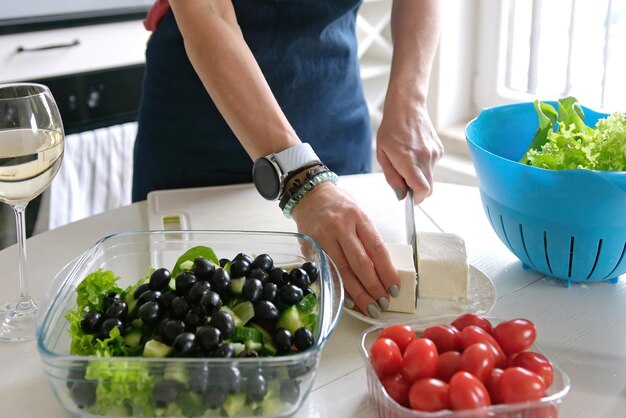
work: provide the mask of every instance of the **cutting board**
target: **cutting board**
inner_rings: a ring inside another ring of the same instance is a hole
[[[204,230],[209,229],[259,231],[274,231],[297,232],[297,227],[293,220],[285,218],[275,201],[268,201],[260,197],[252,184],[242,184],[225,186],[155,191],[150,193],[147,199],[149,226],[151,230]],[[399,201],[381,173],[340,176],[338,186],[345,190],[373,220],[385,242],[406,242],[403,202]],[[419,230],[437,231],[436,226],[418,209],[416,222]]]

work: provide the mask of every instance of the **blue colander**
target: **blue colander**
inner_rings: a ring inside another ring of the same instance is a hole
[[[525,265],[546,275],[571,282],[617,281],[618,277],[626,272],[626,172],[614,172],[583,170],[546,170],[518,163],[530,144],[538,126],[537,116],[532,102],[487,108],[467,125],[465,133],[473,163],[476,169],[483,206],[493,228],[501,240]],[[586,125],[594,126],[597,120],[606,116],[583,107]]]

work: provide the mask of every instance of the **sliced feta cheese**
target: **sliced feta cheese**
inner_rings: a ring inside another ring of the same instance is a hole
[[[415,292],[416,284],[416,277],[415,266],[413,260],[413,251],[411,246],[407,244],[388,243],[387,247],[398,273],[400,281],[400,295],[396,298],[390,298],[388,310],[394,312],[414,313],[416,310],[416,296]]]

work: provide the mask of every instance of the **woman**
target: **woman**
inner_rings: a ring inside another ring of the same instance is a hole
[[[310,143],[316,157],[336,174],[364,173],[371,170],[371,133],[368,113],[359,75],[355,21],[361,0],[168,0],[158,0],[148,15],[145,26],[154,32],[148,46],[134,167],[133,200],[143,200],[150,190],[250,182],[253,163],[262,157],[288,150],[300,149],[303,142]],[[438,39],[438,3],[434,0],[394,0],[392,14],[392,31],[394,42],[391,76],[381,125],[377,134],[377,157],[387,180],[400,200],[405,197],[407,185],[414,190],[417,204],[432,192],[432,168],[444,152],[426,111],[426,98],[431,66]],[[345,193],[330,181],[322,181],[295,203],[291,213],[299,231],[315,238],[335,262],[344,281],[348,303],[376,318],[387,307],[389,296],[396,297],[399,291],[399,281],[384,243],[372,222]]]

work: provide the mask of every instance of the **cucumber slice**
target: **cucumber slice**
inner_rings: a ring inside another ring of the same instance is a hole
[[[124,342],[129,346],[135,348],[139,346],[142,337],[142,333],[141,330],[133,330],[125,335],[124,338]]]
[[[270,396],[272,397],[267,397],[261,401],[260,406],[262,412],[262,416],[270,417],[274,417],[279,415],[283,407],[283,404],[279,397],[275,396]]]
[[[236,296],[240,296],[242,294],[242,290],[245,283],[246,279],[245,277],[243,277],[239,278],[231,279],[230,284],[230,290],[232,294]]]
[[[288,330],[293,334],[294,334],[296,330],[304,326],[301,319],[299,312],[296,305],[292,305],[283,311],[280,315],[277,324],[278,327],[286,328]]]
[[[177,363],[167,363],[164,368],[163,376],[164,380],[170,380],[178,382],[183,384],[187,384],[189,379],[188,374],[187,368],[185,364]]]
[[[226,398],[223,405],[223,409],[226,415],[230,417],[235,416],[244,408],[246,399],[244,394],[229,394]]]
[[[245,301],[240,303],[233,307],[233,311],[238,318],[239,318],[244,326],[248,321],[254,317],[254,308],[253,304],[249,301]]]
[[[143,355],[145,357],[162,358],[167,357],[170,353],[172,349],[171,347],[159,341],[153,339],[149,339],[144,346]]]
[[[187,260],[183,262],[182,262],[179,267],[180,267],[180,270],[185,271],[192,270],[193,268],[194,262],[191,260]]]
[[[308,294],[298,302],[297,306],[299,311],[303,314],[307,314],[316,313],[318,305],[318,300],[316,296],[312,294]]]
[[[236,326],[243,326],[244,324],[241,318],[236,314],[234,310],[229,308],[226,306],[222,306],[221,308],[220,306],[220,311],[226,312],[230,314],[233,318],[235,327]]]
[[[249,327],[235,327],[234,332],[232,337],[232,341],[239,342],[243,343],[247,345],[248,342],[263,343],[263,335],[257,330],[253,328]]]
[[[254,329],[259,332],[262,336],[262,341],[264,345],[270,343],[272,343],[272,338],[269,332],[264,329],[263,327],[258,324],[254,323],[247,325],[249,327]]]

